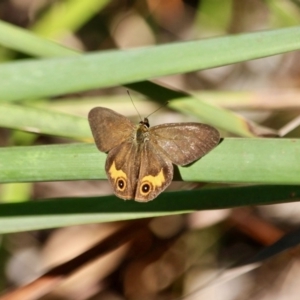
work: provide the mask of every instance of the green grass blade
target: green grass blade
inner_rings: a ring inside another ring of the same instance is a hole
[[[299,162],[300,144],[300,139],[237,139],[229,138],[224,140],[210,153],[189,167],[180,167],[179,172],[183,180],[194,181],[250,183],[275,184],[300,184],[300,166]],[[40,146],[26,147],[9,147],[0,149],[0,182],[48,181],[59,180],[100,179],[106,179],[104,168],[106,154],[99,152],[94,145],[81,144]]]
[[[91,136],[91,132],[86,118],[62,113],[55,111],[25,106],[4,103],[0,103],[0,126],[3,127],[37,133],[53,135],[74,139],[81,141],[92,141]],[[197,101],[197,99],[191,99],[188,97],[183,98],[170,102],[170,107],[189,114],[198,117],[203,121],[245,137],[251,137],[255,136],[247,126],[246,121],[242,118],[228,111],[220,109],[202,101]],[[99,99],[96,106],[102,105],[102,100]]]
[[[18,62],[1,64],[0,77],[7,79],[0,81],[1,99],[6,101],[58,95],[73,92],[77,92],[97,88],[111,87],[163,76],[205,69],[286,52],[300,49],[300,27],[291,27],[291,28],[216,38],[197,41],[193,41],[122,51],[104,51],[100,53],[86,54],[78,57],[58,58],[38,60],[29,60]]]
[[[151,82],[147,81],[125,85],[129,88],[149,96],[163,104],[168,101],[170,107],[176,110],[189,115],[193,115],[199,118],[201,122],[207,123],[235,134],[244,137],[254,137],[266,133],[275,135],[275,132],[262,126],[255,124],[232,112],[213,105],[208,102],[201,100],[200,97],[195,97],[182,92],[174,91],[171,90],[162,86],[158,86]]]
[[[192,212],[196,210],[201,210],[227,208],[238,206],[250,205],[269,204],[296,201],[300,196],[300,186],[248,186],[246,187],[231,187],[212,189],[207,189],[179,192],[167,192],[160,195],[157,199],[143,204],[132,201],[123,201],[113,196],[86,198],[44,200],[39,202],[4,204],[0,205],[0,233],[6,233],[50,228],[98,222],[107,222],[159,216]]]
[[[32,198],[31,197],[32,193],[32,183],[9,183],[7,184],[2,184],[1,186],[0,195],[1,203],[3,203],[8,202],[6,203],[19,202],[27,201]]]
[[[29,31],[15,26],[8,23],[0,20],[0,44],[5,47],[29,54],[35,56],[41,56],[41,52],[43,57],[49,57],[66,56],[77,55],[78,53],[74,50],[69,49],[53,42],[42,38],[37,36],[33,34]]]
[[[53,111],[30,107],[0,103],[0,126],[10,128],[32,132],[53,135],[85,141],[92,141],[92,135],[86,118],[66,114]]]
[[[205,122],[212,124],[218,128],[223,129],[230,132],[240,136],[247,137],[253,137],[257,135],[261,135],[266,132],[270,134],[276,135],[275,131],[272,132],[271,129],[263,128],[263,126],[256,125],[256,129],[250,125],[250,121],[248,121],[242,117],[229,111],[223,109],[212,105],[203,101],[200,102],[196,97],[188,97],[181,99],[177,99],[169,103],[171,107],[175,109],[188,115],[192,115],[197,117]]]
[[[100,12],[101,9],[105,7],[109,0],[69,0],[65,1],[59,1],[53,4],[44,16],[36,23],[32,29],[34,32],[40,35],[51,38],[59,38],[65,34],[69,32],[73,32],[80,28],[88,20],[96,14]]]

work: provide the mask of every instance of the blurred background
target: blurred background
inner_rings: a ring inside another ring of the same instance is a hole
[[[204,211],[191,214],[156,218],[145,224],[143,234],[136,240],[126,243],[82,268],[41,299],[102,299],[106,300],[135,299],[299,299],[299,258],[297,250],[279,255],[263,263],[252,271],[238,270],[229,280],[230,268],[237,263],[245,262],[264,247],[272,244],[287,232],[298,226],[300,218],[300,208],[297,202],[272,206],[226,210]],[[141,0],[84,0],[0,0],[0,19],[29,30],[35,34],[52,40],[71,48],[84,52],[125,49],[198,39],[300,25],[300,1],[296,0]],[[205,100],[238,113],[248,119],[283,132],[286,137],[300,137],[300,129],[292,125],[287,130],[285,125],[297,120],[300,110],[300,52],[293,52],[285,54],[202,71],[159,78],[158,83],[201,96]],[[98,241],[116,232],[124,223],[118,222],[71,227],[37,232],[25,232],[1,236],[0,275],[0,291],[25,284],[38,277],[46,270],[81,253]],[[2,203],[60,197],[89,196],[111,194],[111,189],[106,181],[81,181],[77,182],[46,182],[30,184],[1,184],[0,189],[0,199]],[[48,99],[40,105],[56,110],[86,117],[89,110],[100,103],[118,111],[135,121],[140,120],[123,86]],[[0,128],[0,146],[34,145],[71,142],[61,138]],[[164,107],[151,116],[151,125],[168,122],[194,121],[193,117],[185,116]],[[132,97],[139,112],[143,117],[154,111],[160,105],[133,92]],[[24,54],[0,47],[0,62],[5,62],[27,58]],[[197,189],[201,184],[174,182],[170,189]]]

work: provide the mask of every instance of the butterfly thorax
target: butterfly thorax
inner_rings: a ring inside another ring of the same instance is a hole
[[[149,126],[150,128],[149,122],[147,118],[144,118],[144,120],[139,122],[138,128],[137,128],[136,132],[136,136],[135,138],[137,143],[140,144],[144,143],[145,141],[149,140]]]

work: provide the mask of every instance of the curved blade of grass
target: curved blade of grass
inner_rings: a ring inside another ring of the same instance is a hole
[[[32,28],[33,32],[46,37],[53,38],[58,38],[69,32],[73,32],[80,28],[84,23],[97,13],[99,13],[101,9],[105,7],[109,0],[69,0],[67,1],[61,1],[54,3],[41,19],[36,22]]]
[[[78,97],[63,99],[59,99],[59,101],[53,101],[49,100],[33,102],[28,103],[31,107],[35,107],[47,110],[47,109],[64,113],[76,115],[87,116],[92,107],[101,106],[106,107],[121,113],[129,117],[137,117],[137,112],[129,98],[127,94],[124,89],[124,94],[115,95],[102,95],[96,96]],[[141,97],[136,97],[136,95],[132,95],[135,104],[141,116],[146,116],[150,113],[161,107],[158,103],[144,99]]]
[[[169,101],[169,106],[178,111],[198,117],[201,121],[212,125],[243,137],[252,137],[264,135],[269,135],[277,136],[276,132],[270,129],[254,123],[232,112],[213,105],[208,102],[201,100],[186,93],[171,90],[162,86],[158,86],[151,82],[141,82],[125,85],[129,88],[147,95],[163,103]]]
[[[28,201],[31,197],[32,193],[32,183],[10,183],[8,184],[2,184],[1,186],[0,195],[1,203],[5,203],[5,202],[9,203],[18,202]]]
[[[170,102],[170,106],[173,107],[184,113],[189,115],[193,115],[204,120],[205,122],[209,122],[213,121],[213,124],[219,128],[227,130],[240,136],[248,137],[261,136],[271,136],[275,137],[278,136],[278,132],[269,128],[258,125],[253,122],[242,117],[237,115],[233,118],[233,113],[219,108],[214,107],[210,104],[204,105],[206,104],[203,100],[200,104],[197,100],[190,97],[185,99],[180,99]],[[224,128],[224,124],[227,124],[226,128]],[[204,116],[210,116],[209,118],[203,117]]]
[[[222,1],[222,5],[217,1],[205,0],[200,2],[197,6],[196,17],[196,25],[202,37],[203,36],[213,33],[213,35],[220,35],[226,33],[227,28],[229,28],[232,21],[232,0],[228,0]]]
[[[289,184],[300,184],[300,166],[299,162],[300,144],[300,139],[236,139],[230,138],[225,140],[207,155],[189,167],[179,167],[179,175],[175,175],[175,180],[182,178],[187,181],[229,182],[242,183]],[[104,167],[106,154],[99,152],[94,145],[81,144],[40,146],[26,147],[9,147],[0,149],[0,182],[16,182],[39,181],[94,179],[106,179]]]
[[[271,20],[271,21],[275,26],[282,27],[292,26],[299,25],[299,8],[296,3],[282,1],[284,2],[273,0],[267,0],[266,3],[270,12]]]
[[[230,187],[223,188],[163,193],[158,198],[153,201],[141,204],[134,201],[123,201],[113,196],[86,198],[44,200],[39,202],[4,204],[0,205],[0,233],[6,233],[50,228],[98,222],[107,222],[132,219],[154,217],[166,215],[187,213],[199,210],[229,208],[239,206],[251,205],[272,204],[276,203],[298,201],[300,197],[300,186],[248,186],[246,187]]]
[[[1,100],[3,101],[50,96],[99,88],[115,86],[163,76],[205,69],[286,52],[300,49],[300,27],[291,27],[291,28],[216,38],[197,41],[193,41],[122,51],[104,51],[100,53],[87,54],[76,57],[71,57],[36,60],[28,60],[20,62],[6,63],[2,64],[0,70],[0,78],[6,78],[0,82]]]
[[[234,109],[255,110],[280,110],[278,111],[287,110],[294,110],[300,108],[300,104],[299,100],[300,96],[300,91],[293,89],[286,89],[282,90],[280,89],[276,90],[272,89],[267,91],[212,91],[214,90],[196,92],[192,92],[195,97],[202,99],[212,104],[222,107],[230,109]]]
[[[90,142],[93,141],[90,129],[86,118],[66,114],[53,111],[49,111],[37,108],[15,105],[0,103],[0,126],[10,128],[32,132],[46,134],[48,134]]]
[[[0,21],[0,44],[6,47],[29,54],[35,56],[41,56],[41,52],[43,57],[54,57],[65,56],[78,55],[79,53],[74,50],[67,48],[48,40],[44,39],[33,34],[29,31],[10,24],[6,22]]]

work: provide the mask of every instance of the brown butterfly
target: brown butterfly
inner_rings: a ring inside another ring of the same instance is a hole
[[[119,197],[126,200],[131,199],[141,202],[146,202],[152,200],[168,187],[173,178],[173,164],[184,166],[202,157],[212,149],[219,143],[220,137],[219,132],[214,128],[208,125],[199,123],[171,123],[150,127],[147,117],[137,125],[133,124],[128,118],[112,110],[102,107],[95,107],[89,112],[88,119],[95,142],[100,151],[108,153],[105,167],[108,178],[113,188],[115,194]]]

